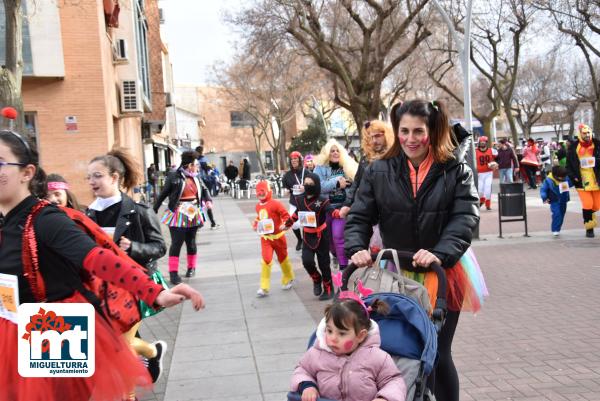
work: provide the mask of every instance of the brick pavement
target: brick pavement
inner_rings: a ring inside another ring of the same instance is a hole
[[[549,213],[544,206],[535,204],[535,194],[531,194],[530,218],[532,238],[524,238],[516,227],[507,239],[497,239],[497,216],[494,211],[482,211],[482,240],[475,241],[473,246],[486,277],[491,295],[478,315],[464,313],[461,317],[454,343],[454,357],[461,379],[461,401],[475,400],[587,400],[600,401],[600,312],[595,307],[599,298],[596,283],[600,282],[600,239],[583,239],[578,206],[572,202],[572,213],[568,214],[564,232],[560,239],[552,239],[547,229]],[[311,293],[311,284],[301,269],[299,255],[289,247],[299,280],[294,290],[314,320],[320,319],[324,304],[315,300]],[[254,210],[254,201],[236,201],[237,205],[251,221]],[[152,400],[165,399],[159,384]],[[176,320],[168,321],[157,326],[173,327],[177,324]],[[159,321],[169,316],[161,312],[155,319]],[[154,325],[149,323],[148,328],[154,330]],[[233,202],[228,198],[222,202]]]

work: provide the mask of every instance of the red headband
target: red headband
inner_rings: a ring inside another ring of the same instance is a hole
[[[68,190],[69,188],[68,184],[64,182],[48,182],[48,189],[49,191],[62,190]]]

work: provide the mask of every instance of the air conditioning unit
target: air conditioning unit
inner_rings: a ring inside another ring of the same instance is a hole
[[[168,107],[174,106],[173,95],[171,92],[167,92],[166,94],[165,92],[165,106]]]
[[[113,54],[113,62],[116,64],[124,63],[128,62],[128,58],[127,47],[125,39],[116,39],[112,46]]]
[[[120,89],[121,99],[121,112],[126,113],[143,112],[143,106],[141,96],[141,85],[138,81],[134,80],[122,80]]]

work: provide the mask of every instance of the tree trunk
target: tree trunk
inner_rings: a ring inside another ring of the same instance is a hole
[[[512,112],[510,105],[503,102],[504,106],[504,108],[507,120],[508,120],[511,134],[511,137],[514,144],[517,144],[519,139],[518,135],[517,126],[516,128],[515,118]]]
[[[600,102],[592,102],[591,105],[593,113],[593,130],[596,135],[600,132]]]
[[[256,129],[253,125],[252,128],[252,132],[256,150],[257,158],[261,170],[261,174],[265,175],[265,169],[262,156],[262,151],[260,141],[262,135],[258,136],[256,133]]]
[[[575,129],[575,117],[574,113],[570,113],[569,116],[569,126],[568,139],[569,141],[573,140],[573,137]]]
[[[493,119],[493,117],[485,117],[480,119],[482,126],[484,134],[489,139],[491,134],[491,130]]]
[[[3,107],[9,106],[13,107],[17,110],[18,114],[15,124],[12,128],[21,133],[24,133],[24,127],[23,104],[21,94],[22,73],[23,69],[22,48],[22,25],[21,0],[3,0],[5,9],[6,19],[5,23],[6,29],[6,54],[5,65],[0,68],[0,102]]]

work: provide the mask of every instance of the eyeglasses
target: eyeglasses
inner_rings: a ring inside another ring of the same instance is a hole
[[[24,163],[20,163],[6,162],[0,161],[0,170],[5,166],[26,166],[26,164]]]
[[[96,181],[101,179],[107,175],[100,173],[94,173],[90,175],[87,175],[85,178],[86,182],[87,181],[93,180]]]

